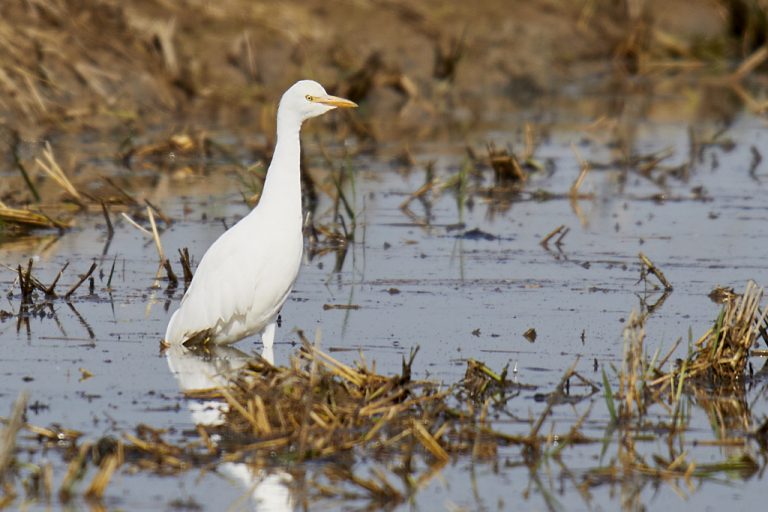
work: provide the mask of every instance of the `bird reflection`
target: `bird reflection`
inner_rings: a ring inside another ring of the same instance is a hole
[[[227,385],[239,369],[243,368],[251,357],[243,352],[230,346],[213,346],[205,353],[191,350],[181,345],[171,345],[165,352],[170,371],[177,380],[182,391],[203,390]],[[250,493],[252,509],[261,512],[294,511],[294,499],[291,493],[290,485],[292,481],[291,475],[281,470],[256,468],[243,463],[223,463],[218,466],[219,471],[240,483]],[[188,405],[192,418],[196,425],[209,426],[218,426],[224,423],[228,405],[220,401],[212,400],[189,400]],[[265,348],[261,356],[271,364],[274,364],[274,354],[271,346]],[[215,436],[211,441],[216,442]]]

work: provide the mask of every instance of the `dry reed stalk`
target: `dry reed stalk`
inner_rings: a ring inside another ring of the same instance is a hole
[[[560,235],[554,244],[559,246],[563,237],[571,230],[564,225],[560,225],[560,226],[554,229],[541,240],[539,244],[546,249],[548,248],[548,245],[551,239],[558,235]]]
[[[741,83],[737,82],[730,83],[730,88],[744,103],[749,110],[757,114],[761,114],[768,110],[768,101],[760,99],[747,90]]]
[[[153,236],[152,232],[151,232],[139,224],[135,221],[128,215],[124,212],[120,213],[126,221],[127,221],[134,227],[140,231],[145,235],[150,237],[154,237]]]
[[[436,188],[439,188],[439,180],[436,178],[430,178],[415,191],[410,194],[399,206],[400,209],[407,209],[411,202],[423,196]]]
[[[525,135],[524,140],[525,141],[522,161],[528,161],[532,160],[536,149],[536,143],[535,138],[534,129],[532,124],[528,122],[525,123],[524,133]]]
[[[192,280],[193,276],[193,272],[191,268],[191,263],[188,249],[186,247],[182,249],[178,249],[179,254],[180,258],[180,262],[182,266],[185,286],[185,290],[187,289]]]
[[[361,387],[366,383],[366,376],[357,371],[316,348],[312,348],[308,353],[311,361],[315,361],[324,366],[330,372],[348,381],[356,386]],[[309,348],[305,345],[305,349]]]
[[[60,500],[66,503],[70,500],[73,495],[73,488],[75,483],[82,478],[84,473],[88,454],[94,445],[91,442],[87,442],[80,446],[76,456],[72,458],[67,468],[67,471],[60,485],[59,496]]]
[[[166,226],[173,224],[173,220],[167,215],[158,207],[149,200],[145,198],[144,201],[148,207],[149,206],[153,210]]]
[[[166,271],[167,277],[169,281],[169,287],[175,288],[178,284],[178,278],[173,270],[169,259],[165,258],[162,262],[162,265]]]
[[[49,287],[44,290],[46,296],[56,297],[55,288],[59,280],[68,266],[70,261],[67,261],[59,271]]]
[[[24,415],[26,408],[27,398],[26,393],[22,392],[18,397],[14,403],[8,420],[5,427],[0,434],[0,484],[4,481],[6,473],[14,460],[17,436],[18,432],[24,426]]]
[[[115,471],[119,466],[121,462],[118,455],[110,455],[101,462],[98,472],[94,476],[88,488],[85,493],[85,497],[93,499],[101,499]]]
[[[571,200],[574,200],[581,197],[580,192],[580,188],[586,178],[587,175],[591,169],[590,163],[582,157],[575,144],[571,142],[571,148],[575,155],[579,164],[580,171],[577,177],[572,184],[569,190],[569,196]]]
[[[382,414],[393,409],[395,413],[404,412],[414,406],[423,404],[424,402],[437,401],[447,398],[450,392],[446,391],[445,392],[437,393],[426,396],[420,396],[401,403],[395,406],[387,406],[366,410],[366,416],[373,416]]]
[[[158,253],[159,259],[162,265],[166,260],[165,255],[159,235],[152,208],[147,205],[146,209],[148,217],[149,218],[152,230],[152,236]]]
[[[60,429],[54,430],[50,428],[42,427],[28,423],[25,427],[28,431],[36,435],[54,442],[61,442],[74,443],[84,434],[78,431],[70,429]]]
[[[648,257],[641,252],[638,257],[641,261],[643,265],[643,269],[652,274],[660,281],[666,291],[672,291],[673,287],[672,286],[660,268],[655,265]]]
[[[763,45],[746,58],[741,63],[731,76],[731,80],[738,81],[749,75],[764,62],[768,59],[768,46]]]
[[[322,309],[326,311],[329,310],[356,310],[360,309],[360,306],[356,304],[324,304]]]
[[[32,296],[33,286],[31,283],[31,270],[33,261],[30,257],[26,273],[23,269],[21,265],[18,265],[17,270],[18,281],[22,299],[21,298],[22,305],[32,303]]]
[[[622,400],[619,406],[619,419],[626,419],[636,416],[643,416],[647,409],[646,397],[647,365],[644,349],[645,332],[643,318],[633,311],[630,315],[624,333],[624,347],[621,370],[619,376],[619,395]]]
[[[523,169],[516,155],[512,152],[506,149],[497,149],[493,143],[487,145],[488,161],[494,171],[495,179],[495,183],[497,186],[509,183],[523,183],[528,180],[528,175]]]
[[[49,228],[66,229],[68,225],[54,220],[43,214],[25,209],[21,209],[11,208],[0,202],[0,224],[4,222],[14,224],[36,228]]]
[[[114,228],[110,217],[108,211],[106,204],[101,200],[101,205],[102,211],[107,227],[107,237],[111,240],[114,235]]]
[[[79,279],[66,293],[64,297],[67,299],[70,297],[95,270],[97,267],[97,263],[93,262],[89,269],[85,274],[81,275]]]
[[[46,142],[45,148],[43,152],[44,161],[37,157],[35,160],[39,167],[43,169],[73,200],[77,204],[84,209],[86,208],[83,197],[66,175],[57,162],[53,153],[50,143]]]
[[[124,450],[127,452],[134,452],[137,450],[147,455],[147,459],[141,459],[134,453],[131,458],[139,458],[139,464],[146,464],[148,468],[155,470],[163,469],[165,471],[176,471],[185,469],[189,466],[183,459],[184,451],[183,447],[170,444],[164,441],[160,436],[160,431],[142,432],[142,430],[152,430],[141,424],[137,429],[139,432],[139,436],[128,433],[123,434],[129,444],[126,444]],[[150,437],[146,440],[142,437]]]

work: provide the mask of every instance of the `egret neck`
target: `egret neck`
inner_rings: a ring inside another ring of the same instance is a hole
[[[259,208],[271,211],[267,215],[275,220],[283,229],[300,230],[302,222],[301,187],[300,172],[300,130],[302,122],[301,118],[293,112],[279,107],[277,119],[277,140],[272,160],[267,173],[260,200]]]

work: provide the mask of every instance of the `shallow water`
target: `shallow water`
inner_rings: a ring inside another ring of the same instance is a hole
[[[509,362],[517,381],[535,386],[507,404],[514,416],[500,424],[509,432],[527,432],[546,404],[535,396],[553,390],[566,368],[578,358],[577,371],[599,384],[602,369],[621,362],[623,325],[632,310],[659,300],[661,291],[649,291],[640,279],[639,251],[647,254],[675,287],[646,323],[648,351],[684,338],[678,353],[685,353],[690,329],[695,340],[709,327],[720,309],[706,295],[719,284],[742,290],[748,279],[768,283],[768,202],[768,168],[763,161],[750,176],[751,147],[768,148],[768,131],[761,119],[740,113],[721,138],[734,140],[734,147],[707,147],[685,181],[669,176],[663,189],[637,173],[594,166],[580,192],[594,196],[572,203],[566,198],[535,200],[536,189],[565,195],[580,170],[577,152],[590,162],[609,162],[617,156],[572,112],[562,115],[577,122],[551,123],[534,156],[550,167],[533,175],[523,191],[507,205],[475,195],[469,204],[448,190],[411,205],[416,221],[398,206],[424,183],[424,164],[434,160],[436,177],[447,181],[465,163],[464,143],[480,149],[488,141],[519,146],[522,115],[501,116],[463,136],[410,146],[417,166],[403,173],[389,163],[396,150],[352,157],[358,227],[340,272],[334,272],[335,254],[307,259],[284,311],[275,349],[277,363],[285,363],[298,342],[297,328],[320,338],[321,347],[343,361],[356,361],[360,352],[383,373],[399,372],[401,359],[415,346],[421,347],[413,369],[421,376],[453,383],[462,377],[467,357],[479,359],[498,369]],[[171,438],[182,439],[203,416],[189,414],[201,405],[184,399],[159,345],[167,320],[181,298],[181,289],[167,294],[165,280],[156,281],[157,253],[150,239],[124,221],[117,222],[115,235],[104,254],[106,233],[101,215],[93,215],[67,234],[0,246],[0,259],[12,268],[35,256],[36,275],[47,284],[66,261],[71,261],[62,289],[95,260],[99,263],[93,296],[88,294],[87,283],[74,294],[71,307],[63,300],[18,330],[14,317],[0,323],[0,338],[6,348],[0,363],[1,395],[8,404],[24,389],[38,406],[29,412],[28,422],[43,425],[55,423],[84,432],[88,439],[132,430],[139,422],[170,430]],[[471,510],[632,508],[638,504],[713,509],[738,503],[739,508],[760,507],[762,478],[717,477],[682,489],[640,481],[594,487],[580,493],[575,484],[584,470],[598,466],[615,452],[614,445],[601,457],[599,444],[564,449],[560,462],[548,459],[536,474],[519,464],[519,448],[503,448],[497,465],[460,457],[441,469],[407,508],[425,509],[462,507]],[[118,474],[108,489],[105,505],[128,509],[168,509],[175,500],[192,500],[206,509],[282,509],[292,500],[279,467],[270,475],[252,473],[238,465],[213,472],[190,471],[174,477]],[[177,181],[165,176],[147,195],[176,221],[161,237],[168,254],[187,246],[196,262],[211,242],[247,211],[233,176],[217,172],[213,161],[208,174]],[[689,124],[652,120],[636,121],[631,140],[635,152],[646,154],[671,148],[671,156],[661,165],[676,166],[690,160]],[[575,405],[557,405],[552,419],[563,431],[593,404],[584,434],[601,437],[609,414],[599,393]],[[768,414],[765,379],[752,379],[742,410],[755,426]],[[713,438],[707,410],[691,403],[689,440]],[[690,445],[690,456],[699,463],[721,461],[738,449]],[[540,240],[560,224],[571,228],[560,246],[541,247]],[[639,445],[642,454],[667,453],[665,438]],[[354,508],[364,503],[327,501],[320,508]],[[0,309],[18,312],[18,288]],[[261,350],[257,340],[244,340],[236,347],[245,352]],[[0,273],[2,290],[12,289],[13,272]],[[104,288],[115,256],[115,274],[111,293]],[[356,305],[358,309],[323,309],[324,304]],[[317,143],[305,141],[308,155],[317,155]],[[537,331],[535,343],[522,336],[531,327]],[[696,128],[715,134],[717,127],[704,124]],[[492,236],[471,237],[474,228]],[[327,218],[324,201],[317,219]],[[492,171],[484,170],[485,183],[490,184]],[[84,380],[82,368],[94,375]]]

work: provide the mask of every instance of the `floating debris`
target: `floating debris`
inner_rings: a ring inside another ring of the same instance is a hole
[[[639,254],[639,258],[643,266],[641,272],[641,281],[645,279],[647,273],[654,275],[660,282],[663,286],[665,291],[672,291],[673,288],[660,268],[655,265],[648,257],[641,252]]]
[[[558,236],[554,243],[557,248],[561,247],[563,238],[569,233],[570,229],[564,225],[560,225],[544,237],[539,243],[543,247],[548,250],[550,240],[556,236]]]
[[[323,305],[323,310],[356,310],[360,309],[360,306],[356,304],[331,304],[327,303]]]
[[[718,286],[711,291],[708,296],[712,302],[719,304],[724,304],[738,297],[737,295],[732,287],[720,287]]]
[[[513,183],[523,183],[528,180],[528,175],[523,169],[517,157],[512,151],[505,148],[497,149],[495,145],[491,143],[487,147],[489,163],[494,172],[495,182],[497,186]]]
[[[473,229],[465,231],[456,237],[465,240],[481,241],[479,240],[492,241],[500,239],[495,235],[484,231],[478,228],[473,228]]]

